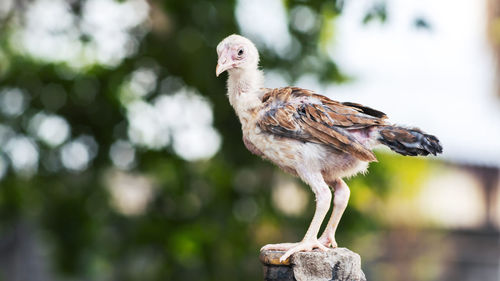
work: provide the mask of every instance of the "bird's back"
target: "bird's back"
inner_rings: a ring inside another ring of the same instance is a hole
[[[379,111],[358,104],[337,102],[308,90],[295,87],[280,88],[268,90],[262,99],[263,104],[259,115],[258,126],[265,132],[286,138],[295,139],[304,142],[322,144],[338,150],[352,154],[364,161],[374,161],[375,157],[371,151],[367,141],[370,137],[370,127],[386,124],[386,115]]]
[[[317,94],[311,91],[295,87],[287,87],[267,90],[262,99],[263,104],[260,111],[260,117],[256,124],[265,132],[286,138],[295,139],[307,143],[317,143],[353,155],[362,161],[377,161],[371,149],[378,144],[384,144],[396,152],[405,155],[424,155],[442,153],[442,148],[438,139],[431,135],[426,134],[417,128],[408,128],[392,125],[387,122],[387,116],[382,112],[360,104],[348,102],[342,103]]]

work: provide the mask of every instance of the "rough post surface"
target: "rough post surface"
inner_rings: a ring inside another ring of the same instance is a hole
[[[265,251],[260,254],[260,259],[264,266],[264,280],[267,281],[357,281],[366,281],[365,275],[361,269],[361,259],[359,255],[345,248],[335,248],[326,252],[322,252],[317,250],[310,252],[302,252],[296,253],[283,263],[279,263],[279,258],[286,252],[274,251]]]

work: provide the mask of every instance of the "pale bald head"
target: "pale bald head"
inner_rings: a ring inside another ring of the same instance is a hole
[[[216,75],[218,76],[225,71],[229,71],[233,69],[249,69],[253,70],[258,68],[259,56],[258,51],[254,44],[248,39],[239,35],[234,34],[227,37],[219,43],[217,47],[218,61],[216,71]]]

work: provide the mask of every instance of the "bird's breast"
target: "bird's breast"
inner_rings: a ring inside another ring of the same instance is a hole
[[[243,127],[243,140],[248,150],[261,157],[265,158],[282,167],[294,167],[296,164],[298,156],[300,152],[300,145],[297,141],[276,136],[268,133],[262,132],[258,126]]]
[[[248,138],[244,136],[243,139],[244,144],[247,149],[255,155],[262,157],[264,157],[264,156],[263,152],[252,143]]]

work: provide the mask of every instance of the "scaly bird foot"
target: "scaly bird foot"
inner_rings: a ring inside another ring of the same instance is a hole
[[[288,249],[284,255],[280,257],[280,262],[282,263],[288,259],[291,255],[297,252],[306,251],[312,251],[312,250],[317,248],[321,250],[322,251],[327,251],[328,249],[315,238],[314,239],[308,240],[304,240],[298,243],[282,243],[287,245],[288,247],[289,245]],[[278,245],[280,244],[275,244]]]
[[[277,244],[270,244],[263,246],[260,250],[261,252],[270,250],[273,251],[287,251],[292,248],[299,244],[300,243],[279,243]]]
[[[320,243],[326,247],[337,248],[338,246],[337,241],[336,243],[335,236],[333,235],[324,234],[318,239]]]

